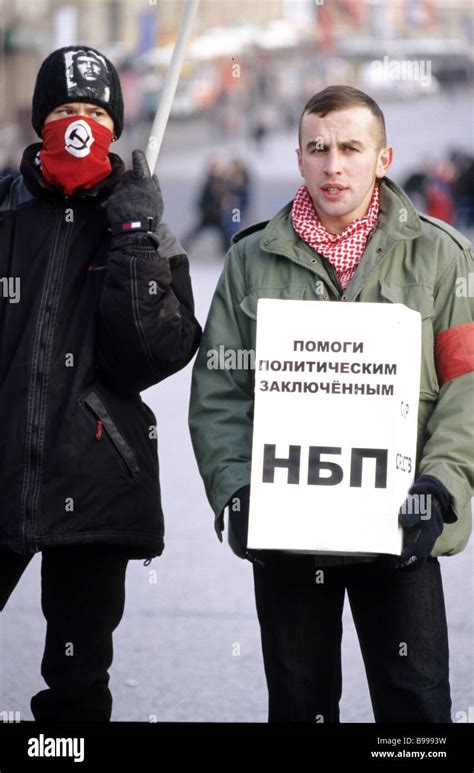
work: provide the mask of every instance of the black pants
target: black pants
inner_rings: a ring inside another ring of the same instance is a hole
[[[380,569],[373,563],[325,568],[322,574],[318,573],[312,556],[283,556],[279,565],[269,568],[254,565],[255,595],[261,634],[264,664],[269,694],[269,721],[339,722],[339,702],[342,690],[341,658],[342,614],[346,588],[362,652],[376,722],[406,722],[449,723],[451,703],[449,682],[447,625],[439,562],[431,558],[416,572],[400,573]]]
[[[109,678],[108,672],[113,658],[112,632],[118,625],[123,615],[125,599],[125,578],[128,559],[121,547],[86,545],[43,550],[41,576],[42,580],[41,603],[47,626],[46,639],[41,672],[49,688],[39,692],[31,699],[31,709],[36,721],[110,721],[112,708],[112,696],[108,686]],[[10,552],[1,552],[0,557],[0,611],[4,608],[11,594],[32,556],[24,556]]]

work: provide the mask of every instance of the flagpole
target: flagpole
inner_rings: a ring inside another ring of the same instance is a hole
[[[165,80],[161,97],[153,123],[146,151],[146,156],[151,173],[154,173],[164,134],[170,113],[184,58],[185,48],[199,4],[199,0],[186,0],[179,30],[168,71]]]

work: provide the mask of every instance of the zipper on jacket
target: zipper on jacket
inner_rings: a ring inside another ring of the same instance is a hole
[[[320,255],[321,259],[332,282],[338,293],[343,292],[342,287],[340,284],[338,275],[336,270],[333,264],[324,256]],[[334,296],[339,299],[341,297],[338,295]]]
[[[36,553],[38,547],[33,537],[35,519],[39,497],[40,479],[40,471],[42,463],[42,444],[41,425],[41,413],[45,414],[44,402],[46,389],[45,384],[52,347],[52,314],[56,307],[63,274],[64,257],[71,228],[66,221],[65,213],[68,197],[65,197],[65,204],[59,213],[60,222],[54,235],[51,259],[48,266],[39,313],[37,320],[33,354],[32,373],[29,390],[30,410],[27,421],[26,456],[20,505],[21,529],[24,549],[28,551],[31,547]],[[28,433],[29,425],[32,429]]]
[[[135,454],[111,417],[106,406],[96,392],[91,392],[81,400],[95,421],[95,437],[97,441],[101,441],[105,434],[132,477],[139,475],[140,471]]]

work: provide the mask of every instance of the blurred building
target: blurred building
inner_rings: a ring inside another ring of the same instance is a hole
[[[103,50],[111,56],[119,59],[141,53],[154,46],[162,46],[174,42],[184,3],[175,0],[71,0],[64,2],[57,0],[36,0],[26,3],[22,0],[3,0],[0,11],[0,22],[2,35],[0,93],[0,125],[17,120],[30,101],[32,86],[37,69],[45,54],[57,47],[82,41]],[[282,16],[284,0],[266,0],[259,2],[252,0],[201,0],[193,31],[194,37],[211,27],[222,27],[248,23],[263,24]]]
[[[221,27],[239,25],[251,23],[258,24],[264,24],[270,21],[281,18],[284,14],[285,0],[226,0],[222,3],[217,0],[201,0],[195,26],[196,35],[212,27]],[[171,0],[157,0],[157,5],[160,9],[160,42],[167,42],[174,40],[182,10],[182,4]],[[126,2],[130,5],[136,4],[136,0],[131,3]]]
[[[468,50],[472,61],[473,23],[472,0],[278,0],[201,0],[192,33],[195,56],[188,55],[182,81],[186,79],[188,70],[200,71],[200,91],[205,91],[204,80],[210,81],[210,60],[215,59],[224,89],[245,87],[244,80],[231,79],[230,63],[235,56],[250,50],[247,61],[258,67],[255,79],[269,84],[279,69],[279,77],[289,95],[304,68],[309,72],[311,87],[340,72],[346,82],[345,70],[354,63],[382,56],[386,52],[393,56],[430,56],[454,56],[454,52]],[[30,100],[38,66],[48,52],[59,46],[81,42],[100,48],[122,68],[128,68],[129,93],[133,94],[138,81],[144,82],[144,74],[136,64],[149,54],[148,68],[155,81],[150,87],[150,94],[158,88],[176,36],[183,7],[181,0],[0,0],[0,28],[2,37],[0,55],[0,128],[16,123],[28,131]],[[130,111],[138,113],[138,105]]]

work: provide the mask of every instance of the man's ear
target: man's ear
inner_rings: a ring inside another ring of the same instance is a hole
[[[393,156],[393,149],[391,146],[387,146],[380,151],[377,163],[376,170],[376,178],[381,179],[384,177],[392,162]]]
[[[298,163],[298,168],[302,177],[304,177],[302,161],[302,153],[300,148],[296,148],[297,159]]]

